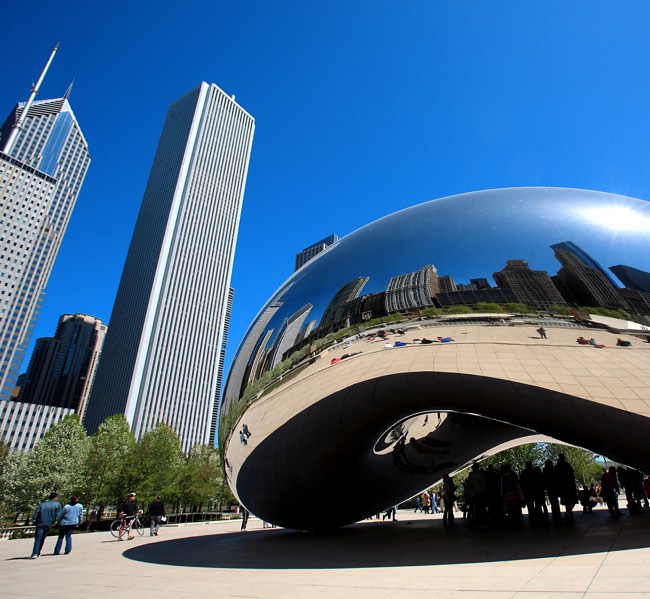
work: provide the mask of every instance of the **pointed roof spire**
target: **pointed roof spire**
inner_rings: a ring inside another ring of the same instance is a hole
[[[69,99],[69,97],[70,95],[75,82],[76,78],[73,78],[73,79],[66,90],[63,97],[65,99]]]
[[[21,114],[17,121],[13,126],[11,131],[7,138],[3,150],[7,154],[11,154],[12,147],[15,141],[19,131],[27,117],[29,110],[33,103],[40,89],[41,85],[59,47],[60,43],[57,43],[53,49],[47,62],[37,82],[32,87],[30,95],[24,106]]]

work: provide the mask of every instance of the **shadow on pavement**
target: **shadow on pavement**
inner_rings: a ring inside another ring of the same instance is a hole
[[[611,519],[605,510],[588,515],[577,514],[575,525],[531,528],[526,524],[519,530],[474,531],[461,521],[451,530],[444,529],[440,520],[399,521],[394,523],[366,522],[329,532],[305,533],[278,529],[209,535],[159,542],[126,550],[123,556],[141,562],[190,567],[254,569],[315,569],[411,566],[433,564],[452,564],[518,560],[570,555],[576,555],[650,547],[650,514],[646,513],[629,518]]]

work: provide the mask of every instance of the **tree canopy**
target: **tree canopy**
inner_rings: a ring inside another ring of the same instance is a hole
[[[167,425],[161,424],[144,434],[139,442],[135,439],[123,414],[117,414],[108,418],[90,438],[75,415],[67,417],[51,428],[30,452],[9,452],[4,449],[0,455],[0,501],[5,512],[29,514],[51,492],[56,491],[63,502],[73,495],[78,496],[88,509],[115,506],[130,492],[136,492],[139,504],[145,507],[159,494],[167,504],[197,510],[204,506],[224,505],[237,502],[227,486],[218,451],[213,447],[199,445],[192,449],[187,457],[183,455],[177,434]]]

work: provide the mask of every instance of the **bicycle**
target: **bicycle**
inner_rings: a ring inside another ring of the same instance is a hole
[[[113,536],[119,540],[123,540],[124,535],[130,536],[130,531],[135,530],[140,536],[144,536],[144,527],[139,517],[142,515],[142,511],[140,511],[131,517],[126,516],[122,514],[114,521],[110,524],[110,531]]]

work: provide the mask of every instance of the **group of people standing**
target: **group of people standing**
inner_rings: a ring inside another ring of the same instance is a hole
[[[438,496],[435,490],[430,491],[425,490],[420,496],[416,497],[416,506],[414,511],[429,514],[440,513],[440,509],[438,503]]]
[[[635,470],[612,466],[604,472],[599,487],[577,489],[574,470],[563,454],[559,454],[555,464],[550,460],[546,460],[543,469],[529,461],[518,476],[510,464],[504,464],[498,469],[491,465],[484,469],[478,463],[474,464],[464,484],[463,498],[464,502],[463,517],[468,519],[473,526],[480,529],[488,526],[519,525],[523,520],[523,507],[527,508],[529,521],[534,524],[547,522],[550,516],[555,523],[563,520],[560,505],[564,506],[564,521],[571,524],[574,520],[573,509],[580,502],[585,512],[590,512],[601,496],[613,516],[619,515],[618,496],[621,488],[625,491],[628,509],[633,513],[649,505],[647,492],[645,488],[643,475]],[[441,495],[444,506],[443,521],[444,526],[454,526],[453,504],[456,500],[456,486],[452,478],[445,474],[442,485]]]

